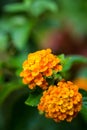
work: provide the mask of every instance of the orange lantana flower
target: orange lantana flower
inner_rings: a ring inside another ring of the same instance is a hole
[[[87,91],[87,78],[78,78],[74,80],[74,83],[79,86],[79,88],[83,89]]]
[[[52,118],[53,119],[57,122],[64,120],[71,121],[77,114],[81,109],[82,103],[82,96],[78,91],[78,86],[74,85],[72,82],[68,81],[66,82],[62,81],[58,83],[57,86],[50,86],[47,91],[46,89],[43,93],[43,96],[41,97],[40,102],[38,105],[38,108],[40,112],[44,112],[46,117],[48,118]]]
[[[20,74],[21,77],[23,77],[23,82],[24,84],[28,84],[30,89],[36,88],[35,87],[35,86],[39,86],[43,89],[47,89],[48,85],[48,83],[46,81],[46,77],[51,76],[53,73],[53,69],[56,73],[57,72],[62,70],[62,67],[60,63],[60,59],[56,56],[51,53],[51,49],[47,49],[45,50],[37,51],[37,52],[29,54],[28,57],[28,59],[24,61],[23,66],[23,70]]]

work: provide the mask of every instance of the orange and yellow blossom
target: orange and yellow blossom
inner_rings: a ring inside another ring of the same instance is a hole
[[[43,92],[43,96],[41,97],[40,102],[38,105],[38,110],[45,113],[45,115],[47,118],[51,118],[55,120],[57,122],[64,120],[69,121],[71,121],[77,114],[81,109],[82,103],[82,96],[78,91],[78,86],[74,85],[72,82],[68,81],[66,82],[62,81],[58,83],[57,86],[53,85],[55,86],[50,86],[48,89]]]
[[[76,79],[75,78],[74,83],[79,86],[79,88],[83,89],[87,91],[87,78],[80,78],[80,77]]]
[[[55,70],[57,72],[62,70],[62,67],[60,63],[60,59],[56,56],[51,53],[51,49],[47,49],[45,50],[37,51],[37,52],[29,54],[28,57],[28,59],[24,61],[23,66],[23,70],[20,74],[21,77],[23,77],[23,82],[24,84],[28,84],[30,89],[36,88],[35,87],[36,85],[41,87],[43,89],[47,89],[48,85],[48,83],[47,83],[45,78],[43,77],[47,77],[52,75],[53,74],[53,70]]]

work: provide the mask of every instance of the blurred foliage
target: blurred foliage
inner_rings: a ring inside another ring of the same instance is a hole
[[[30,107],[24,104],[29,95],[29,91],[26,86],[23,85],[19,76],[21,69],[22,64],[28,53],[32,52],[39,49],[40,47],[40,41],[43,37],[44,39],[44,35],[48,30],[55,29],[61,29],[68,25],[71,27],[74,34],[87,35],[87,1],[85,0],[76,0],[78,1],[72,0],[6,0],[0,0],[0,129],[3,130],[38,130],[55,130],[59,129],[64,130],[66,129],[77,130],[77,129],[82,130],[84,126],[84,130],[87,129],[87,118],[86,114],[85,114],[87,110],[85,106],[87,107],[86,103],[82,111],[82,119],[79,114],[76,119],[75,119],[69,124],[65,123],[65,122],[57,124],[50,120],[46,119],[45,119],[39,115],[35,108]],[[77,62],[85,63],[86,59],[82,57],[74,56],[73,57],[68,59],[68,57],[66,58],[68,62],[66,62],[62,60],[67,65],[64,69],[64,71],[68,70],[71,74],[67,75],[62,74],[68,79],[71,79],[70,75],[74,75],[74,76],[87,74],[86,71],[81,71],[78,73],[78,69],[76,68],[77,69],[74,74],[71,70],[72,65]],[[63,55],[62,54],[62,59],[64,59]]]

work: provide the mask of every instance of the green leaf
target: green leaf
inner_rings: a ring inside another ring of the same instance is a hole
[[[83,106],[82,105],[82,110],[80,112],[86,122],[87,122],[87,108]]]
[[[51,1],[43,0],[39,0],[32,2],[32,3],[30,7],[30,11],[32,15],[37,16],[41,15],[43,13],[48,10],[48,11],[55,12],[56,12],[58,8],[55,2]]]
[[[19,82],[11,82],[4,85],[0,86],[0,104],[2,104],[4,100],[8,97],[9,94],[15,90],[22,88],[22,84],[21,86],[22,83],[18,81]]]
[[[87,120],[87,91],[86,91],[82,89],[80,89],[80,93],[81,93],[83,98],[81,99],[83,100],[82,103],[82,108],[80,112],[86,122]]]
[[[73,56],[69,56],[64,59],[66,60],[63,59],[62,63],[63,61],[63,71],[62,69],[63,72],[67,71],[71,68],[73,64],[83,63],[87,63],[87,58],[83,56],[77,55],[71,55]]]
[[[39,94],[30,94],[28,98],[25,102],[25,104],[29,105],[30,106],[37,106],[39,102],[42,95],[42,94],[37,95]]]
[[[14,3],[16,4],[11,4],[4,6],[4,10],[7,12],[14,13],[27,11],[25,10],[27,9],[25,4],[21,3]]]
[[[87,78],[87,67],[82,67],[84,68],[81,68],[78,72],[76,76],[77,77]]]
[[[87,122],[87,97],[83,97],[83,101],[82,110],[80,112],[82,115],[85,121]]]
[[[4,17],[3,16],[1,20],[0,18],[0,31],[3,35],[4,32],[4,34],[9,32],[10,28],[11,30],[11,25],[9,21],[9,18]]]
[[[87,97],[83,97],[83,105],[87,110]]]
[[[18,27],[13,28],[12,32],[11,33],[13,44],[20,50],[22,50],[25,46],[29,38],[30,33],[32,28],[32,23],[26,23],[25,25]]]
[[[65,64],[65,58],[64,54],[60,54],[59,56],[58,54],[58,58],[59,58],[62,65]]]
[[[1,31],[0,36],[0,50],[3,51],[7,49],[8,43],[7,45],[8,41],[8,37],[6,33],[2,33]]]
[[[11,17],[10,16],[9,21],[11,25],[17,27],[15,26],[19,27],[17,26],[22,26],[26,24],[27,24],[27,20],[28,20],[25,16],[21,15],[16,15]]]

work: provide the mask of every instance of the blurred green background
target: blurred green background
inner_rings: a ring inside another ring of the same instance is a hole
[[[56,123],[52,120],[47,119],[39,114],[37,109],[29,106],[25,105],[25,101],[29,95],[29,91],[27,86],[23,85],[19,74],[22,68],[22,63],[27,57],[28,53],[33,52],[40,49],[51,48],[55,54],[59,54],[63,53],[67,55],[71,55],[75,54],[80,55],[87,57],[87,0],[0,0],[0,130],[59,130],[87,130],[87,111],[85,112],[86,118],[80,114],[70,123],[63,122],[61,123]],[[75,67],[71,70],[70,74],[74,74],[74,78],[79,75],[83,75],[87,78],[87,65],[82,65],[76,68]]]

